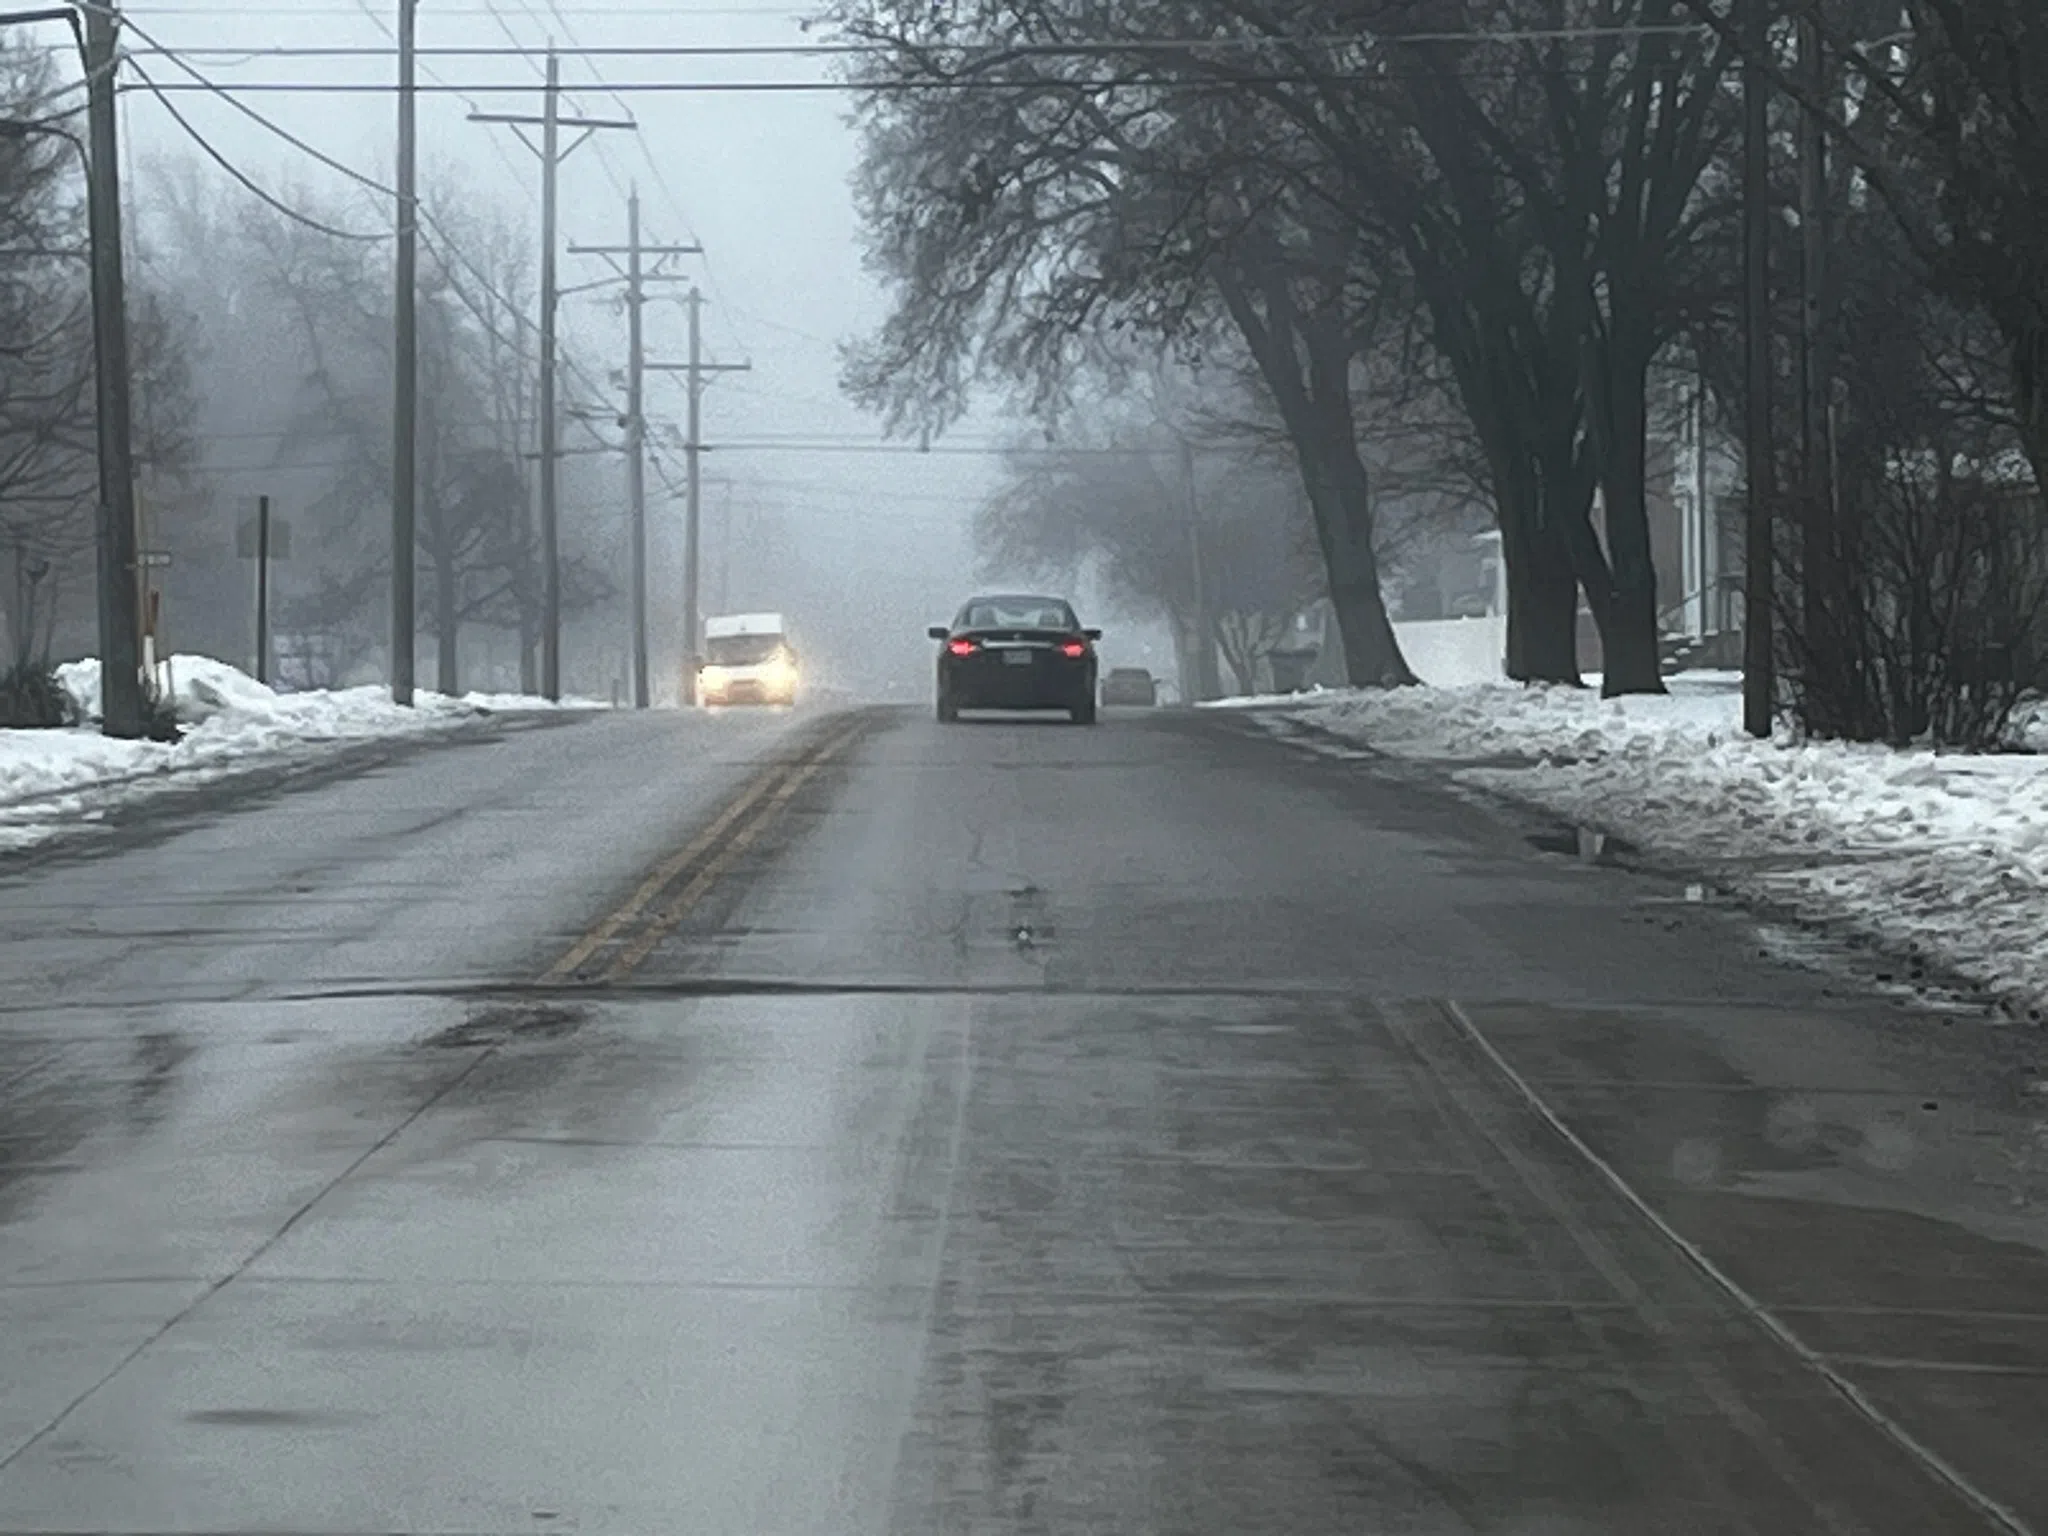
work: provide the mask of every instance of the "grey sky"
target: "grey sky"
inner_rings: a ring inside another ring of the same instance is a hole
[[[812,560],[834,571],[847,598],[887,592],[891,624],[915,631],[975,579],[965,530],[994,473],[998,420],[965,425],[948,450],[927,457],[881,451],[880,428],[839,395],[837,344],[880,318],[883,297],[863,271],[849,183],[857,148],[843,93],[624,91],[617,96],[598,82],[825,80],[828,66],[813,58],[564,57],[566,110],[638,120],[639,133],[599,133],[566,163],[560,187],[563,243],[616,243],[625,237],[625,188],[638,184],[649,240],[703,242],[707,254],[686,264],[706,288],[706,347],[720,361],[751,361],[753,372],[721,377],[706,402],[706,440],[730,445],[706,461],[709,477],[731,483],[735,519],[757,506],[774,507]],[[806,44],[799,9],[773,1],[670,6],[631,0],[428,0],[420,7],[422,188],[449,169],[500,206],[539,221],[538,164],[507,128],[470,123],[468,110],[538,111],[541,49]],[[379,84],[393,78],[390,0],[312,0],[255,11],[217,0],[146,0],[127,9],[138,26],[223,85],[260,81]],[[393,159],[393,103],[390,94],[250,93],[243,100],[336,159],[388,183]],[[339,196],[349,181],[272,137],[217,97],[187,91],[174,99],[196,128],[267,187]],[[561,316],[568,348],[598,378],[624,363],[624,321],[602,293],[566,298]],[[190,146],[158,103],[137,90],[125,99],[133,162]],[[659,302],[649,308],[649,354],[679,360],[687,351],[683,305]],[[683,419],[683,385],[674,376],[650,380],[649,417]],[[535,58],[431,57],[433,48],[512,46],[536,49]],[[358,58],[256,57],[254,51],[275,47],[379,49]],[[658,559],[681,512],[652,479]],[[185,78],[132,33],[128,42],[159,82]],[[602,275],[597,260],[563,255],[564,286]],[[681,454],[666,453],[666,468],[680,482]],[[221,179],[221,197],[247,196]],[[707,495],[707,526],[722,493]]]

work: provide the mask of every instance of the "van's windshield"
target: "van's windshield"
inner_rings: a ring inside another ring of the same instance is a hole
[[[711,637],[707,642],[707,655],[711,664],[729,666],[746,666],[766,663],[786,644],[783,636],[771,634]]]

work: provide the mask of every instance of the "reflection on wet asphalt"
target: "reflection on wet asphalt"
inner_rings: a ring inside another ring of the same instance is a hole
[[[1530,848],[1547,833],[1196,717],[1126,715],[1093,730],[888,720],[793,795],[620,987],[523,989],[810,722],[623,718],[454,748],[0,882],[0,1531],[897,1533],[1951,1532],[2048,1528],[2048,1259],[2048,1120],[2035,1037],[1907,1012],[1770,963],[1738,920],[1641,874]],[[1533,1109],[1516,1079],[1568,1124],[1579,1152]]]

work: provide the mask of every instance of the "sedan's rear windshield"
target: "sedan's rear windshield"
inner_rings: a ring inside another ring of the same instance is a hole
[[[707,655],[713,664],[729,666],[758,665],[771,659],[782,646],[783,640],[781,636],[771,634],[716,637],[707,640]]]
[[[1079,628],[1073,610],[1064,604],[1020,599],[975,602],[965,610],[959,628],[970,630],[1019,629],[1070,631]]]

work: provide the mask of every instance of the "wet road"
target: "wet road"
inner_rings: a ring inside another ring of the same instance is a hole
[[[2048,1531],[2048,1108],[2040,1036],[1893,1004],[1766,959],[1751,927],[1658,876],[1545,854],[1523,826],[1376,765],[1312,758],[1223,718],[1122,715],[1095,729],[872,716],[604,719],[412,754],[356,776],[230,806],[227,795],[0,879],[0,1531],[981,1536],[982,1532],[1567,1533]]]

